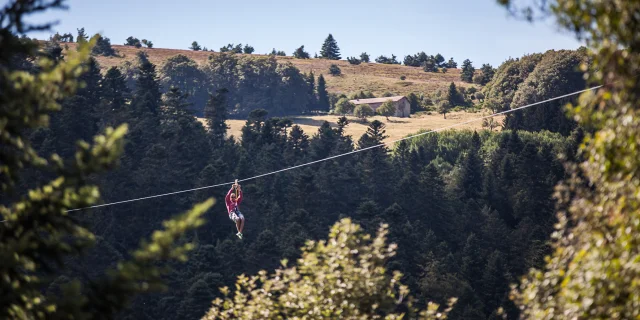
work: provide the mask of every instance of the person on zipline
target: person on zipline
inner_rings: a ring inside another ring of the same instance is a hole
[[[241,202],[243,198],[242,191],[240,186],[237,181],[232,185],[225,198],[226,205],[228,213],[230,219],[235,222],[238,232],[236,235],[242,240],[242,233],[244,226],[244,217],[240,211],[238,207]]]

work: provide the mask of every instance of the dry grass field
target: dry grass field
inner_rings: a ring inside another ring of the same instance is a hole
[[[412,116],[412,118],[397,118],[391,117],[389,122],[382,116],[376,116],[369,119],[369,121],[378,120],[382,122],[386,125],[386,134],[388,137],[385,141],[390,141],[398,139],[422,130],[436,129],[449,126],[481,117],[487,114],[479,113],[455,112],[447,114],[447,119],[443,119],[443,116],[439,114]],[[313,136],[324,121],[328,121],[334,128],[337,124],[339,116],[327,115],[319,116],[305,116],[291,117],[294,123],[302,128],[307,135]],[[366,132],[368,124],[357,122],[357,118],[349,117],[351,122],[346,128],[346,134],[352,136],[356,141],[360,136]],[[227,120],[229,127],[228,134],[233,136],[238,140],[241,136],[241,128],[245,125],[245,120]],[[482,121],[479,120],[456,127],[456,129],[482,129]],[[494,120],[501,122],[504,116],[499,116]],[[199,120],[204,123],[204,118]]]
[[[313,71],[315,75],[324,74],[329,92],[347,94],[362,90],[371,92],[378,97],[387,91],[399,95],[406,95],[413,92],[431,93],[438,89],[446,89],[451,82],[455,82],[457,86],[467,87],[474,86],[460,81],[460,69],[448,69],[448,73],[428,73],[417,67],[409,67],[401,65],[390,65],[371,63],[363,63],[359,65],[351,65],[345,60],[336,61],[321,59],[296,59],[292,57],[284,57],[278,56],[278,61],[282,63],[290,62],[303,72],[307,73]],[[219,53],[187,50],[155,48],[150,49],[119,45],[112,46],[118,53],[120,57],[108,57],[100,56],[96,57],[103,69],[119,65],[125,61],[135,59],[137,51],[146,51],[151,62],[159,66],[163,65],[167,58],[180,54],[188,56],[199,64],[205,64],[209,55]],[[342,69],[342,75],[334,77],[328,74],[330,64],[336,64]],[[75,43],[65,43],[61,46],[68,45],[69,49],[75,49]],[[401,75],[406,77],[405,81],[400,80]],[[255,54],[251,56],[264,56]]]

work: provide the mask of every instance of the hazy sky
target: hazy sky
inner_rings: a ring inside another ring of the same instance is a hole
[[[496,0],[421,0],[372,1],[334,0],[315,1],[287,0],[270,1],[260,0],[227,1],[163,0],[68,0],[69,11],[54,10],[31,18],[33,22],[59,20],[53,31],[76,33],[76,28],[84,27],[88,34],[101,33],[111,39],[112,44],[123,44],[128,36],[152,40],[155,47],[187,49],[195,39],[203,46],[216,50],[229,43],[248,43],[256,49],[256,53],[268,53],[274,48],[285,51],[289,55],[302,44],[311,55],[320,50],[323,41],[330,32],[338,42],[343,60],[348,56],[357,56],[365,50],[373,59],[382,54],[390,56],[393,52],[401,62],[405,55],[424,51],[428,54],[442,53],[446,58],[453,57],[459,64],[468,57],[477,68],[483,63],[491,63],[495,68],[509,57],[518,57],[528,53],[543,52],[550,49],[575,49],[581,45],[569,34],[561,34],[550,22],[532,24],[509,17],[505,9],[496,4]],[[48,38],[48,34],[32,34],[31,37]],[[8,0],[0,0],[4,4]]]

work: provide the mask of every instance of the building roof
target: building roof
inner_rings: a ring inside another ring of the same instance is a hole
[[[393,100],[391,101],[396,102],[401,100],[406,97],[404,96],[392,96],[392,97],[372,98],[366,99],[362,99],[350,100],[350,102],[356,105],[361,104],[382,103],[383,103],[388,100]]]

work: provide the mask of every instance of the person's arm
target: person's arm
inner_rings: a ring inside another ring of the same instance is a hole
[[[243,193],[241,188],[238,184],[238,196],[237,203],[240,204],[243,198]]]
[[[230,189],[225,197],[225,201],[227,205],[228,204],[231,202],[231,195],[234,189],[232,185],[231,189]]]

